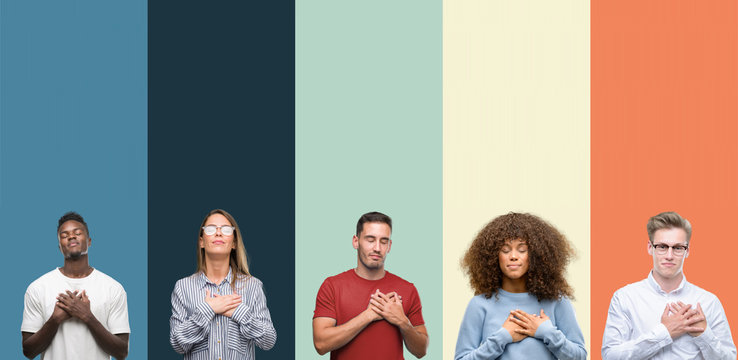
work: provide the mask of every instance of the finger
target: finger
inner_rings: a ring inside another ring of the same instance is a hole
[[[76,292],[74,293],[69,290],[66,291],[66,292],[68,296],[72,297],[76,296]]]
[[[85,299],[87,298],[86,291],[87,290],[82,290],[82,291],[79,296],[80,298]]]
[[[701,332],[705,331],[705,329],[704,327],[694,326],[687,326],[689,327],[685,327],[685,331],[688,332]]]
[[[525,335],[529,336],[533,336],[529,333],[531,332],[527,329],[514,329],[514,332]]]
[[[690,307],[688,306],[684,306],[679,309],[679,311],[680,315],[684,315],[685,314],[689,311],[690,311]]]
[[[375,306],[374,305],[370,305],[370,309],[376,313],[380,315],[382,315],[382,310],[381,310]]]
[[[662,315],[662,317],[668,316],[668,314],[670,310],[670,306],[671,305],[667,304]]]
[[[381,303],[375,299],[371,299],[373,300],[370,300],[370,305],[376,307],[381,310],[383,310],[384,307],[382,303]]]
[[[704,316],[698,315],[696,315],[687,319],[687,324],[689,325],[693,325],[701,322],[705,320]]]
[[[704,313],[699,302],[697,304],[697,309],[699,313],[699,314],[704,316]]]
[[[526,328],[528,327],[526,322],[523,322],[523,321],[516,318],[512,318],[510,321],[514,323],[522,328]]]
[[[520,310],[514,310],[513,314],[514,313],[516,317],[522,320],[532,320],[533,315],[527,313],[527,312]]]
[[[70,311],[69,310],[69,308],[66,304],[58,302],[57,303],[56,305],[60,307],[60,308],[66,312]]]

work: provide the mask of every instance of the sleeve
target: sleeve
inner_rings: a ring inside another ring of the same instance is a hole
[[[118,285],[114,293],[110,308],[109,309],[107,322],[110,333],[117,334],[130,333],[129,321],[127,303],[127,295],[122,286]]]
[[[422,313],[422,305],[417,290],[413,284],[411,290],[410,301],[409,306],[406,312],[406,315],[410,321],[413,326],[425,325]]]
[[[458,335],[454,359],[457,360],[478,360],[495,359],[503,353],[506,345],[512,342],[512,338],[508,331],[501,327],[485,339],[482,338],[483,334],[483,328],[485,323],[486,313],[482,303],[483,299],[478,296],[472,299],[467,307]]]
[[[243,338],[253,340],[257,346],[264,350],[270,350],[275,344],[277,335],[272,322],[269,311],[266,305],[266,301],[261,282],[252,277],[250,281],[252,284],[246,288],[243,298],[250,299],[248,303],[242,301],[233,313],[232,317],[239,325],[240,334]]]
[[[632,331],[631,325],[633,322],[628,316],[623,305],[618,290],[612,298],[608,313],[602,344],[602,356],[603,360],[630,360],[647,359],[653,356],[662,348],[672,343],[672,340],[666,327],[660,323],[652,329],[636,339],[630,340],[630,335]]]
[[[313,319],[320,317],[326,317],[338,320],[336,312],[335,298],[335,293],[333,284],[330,277],[324,281],[319,290],[316,299],[316,304]]]
[[[710,304],[703,309],[707,320],[707,326],[705,330],[701,335],[694,338],[696,344],[705,359],[728,360],[726,359],[735,360],[737,355],[735,345],[732,340],[732,336],[724,310],[719,300],[716,298]]]
[[[197,304],[193,313],[188,316],[185,304],[186,299],[184,296],[180,279],[176,284],[172,296],[172,315],[170,319],[170,342],[173,348],[177,353],[184,354],[190,352],[194,345],[203,341],[207,341],[210,329],[210,324],[215,315],[212,309],[204,300],[204,296]]]
[[[27,289],[24,298],[24,308],[21,328],[21,332],[35,333],[41,329],[47,319],[44,318],[43,311],[43,305],[39,299],[39,297],[32,284]]]
[[[543,322],[538,328],[534,337],[542,340],[544,344],[550,352],[554,354],[557,359],[576,360],[586,360],[587,356],[583,335],[576,319],[575,312],[571,303],[568,299],[563,299],[556,304],[555,313],[556,325],[550,320]]]

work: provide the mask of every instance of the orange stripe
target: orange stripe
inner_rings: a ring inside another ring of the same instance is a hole
[[[694,229],[689,259],[685,261],[684,272],[689,281],[716,294],[726,310],[734,334],[738,334],[738,292],[734,286],[735,262],[738,244],[733,224],[738,223],[738,8],[735,1],[686,2],[629,0],[625,1],[593,1],[591,6],[591,191],[592,295],[591,299],[592,359],[600,358],[601,342],[610,299],[613,292],[624,285],[644,278],[653,265],[646,251],[647,237],[645,226],[649,217],[661,211],[675,210],[691,221]]]

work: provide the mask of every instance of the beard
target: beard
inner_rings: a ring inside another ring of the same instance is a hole
[[[80,259],[83,255],[87,255],[88,251],[86,250],[84,251],[76,251],[68,253],[65,257],[66,259],[71,260],[76,260]]]
[[[366,258],[363,256],[359,256],[359,258],[364,267],[368,269],[372,269],[373,270],[382,268],[384,263],[384,259],[383,258],[379,261],[375,262],[373,262],[366,257]]]

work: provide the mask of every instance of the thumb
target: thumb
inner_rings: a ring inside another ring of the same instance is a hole
[[[546,316],[543,309],[541,309],[540,312],[540,317],[542,318]]]
[[[210,298],[211,297],[211,293],[210,290],[206,290],[206,298]]]

